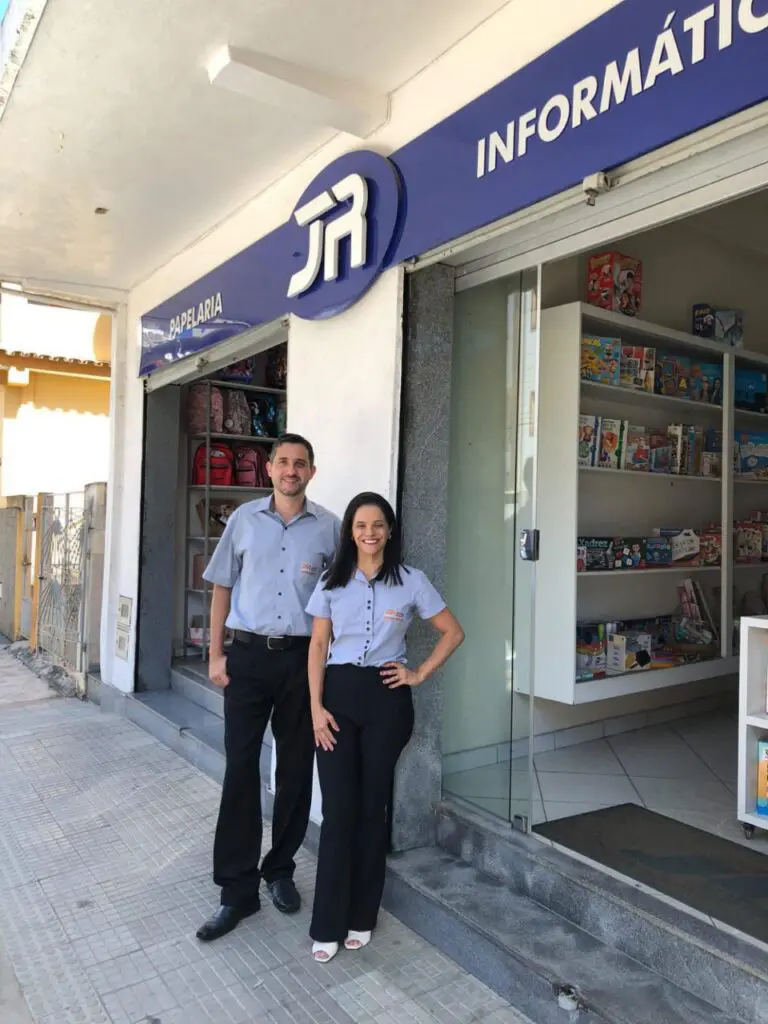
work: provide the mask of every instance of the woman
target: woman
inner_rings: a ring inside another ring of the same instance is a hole
[[[362,493],[351,501],[344,516],[338,553],[330,568],[320,581],[306,609],[314,618],[308,665],[313,724],[323,808],[314,908],[310,931],[315,960],[326,963],[336,955],[342,940],[347,949],[360,949],[368,944],[377,919],[384,883],[388,842],[387,817],[396,763],[414,728],[411,688],[421,684],[445,662],[465,638],[460,626],[423,572],[403,564],[394,513],[389,503],[378,494]],[[415,670],[406,664],[405,635],[414,615],[429,620],[442,635],[430,656]]]

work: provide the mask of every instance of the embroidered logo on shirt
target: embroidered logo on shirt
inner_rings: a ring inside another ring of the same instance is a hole
[[[388,621],[397,622],[402,622],[404,619],[404,613],[396,609],[389,609],[384,612],[384,619]]]
[[[301,565],[300,570],[302,574],[313,575],[317,575],[318,569],[310,563],[304,561]]]

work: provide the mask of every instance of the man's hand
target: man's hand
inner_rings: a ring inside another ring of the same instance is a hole
[[[215,656],[211,655],[209,659],[209,679],[216,687],[224,689],[230,681],[227,671],[227,661],[225,655],[221,654]]]

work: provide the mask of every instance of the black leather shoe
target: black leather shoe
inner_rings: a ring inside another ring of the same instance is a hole
[[[233,931],[241,921],[257,912],[260,908],[260,904],[256,903],[245,907],[220,906],[211,918],[203,924],[196,934],[197,939],[203,942],[209,942],[219,938]]]
[[[284,879],[279,879],[267,885],[267,889],[274,904],[278,911],[285,914],[293,914],[299,912],[301,905],[301,898],[292,879],[288,878]]]

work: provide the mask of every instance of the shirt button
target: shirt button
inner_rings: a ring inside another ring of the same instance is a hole
[[[282,593],[280,592],[278,592],[277,596],[280,597],[282,596]]]
[[[285,549],[287,548],[283,547],[280,549],[284,552],[287,550]]]

